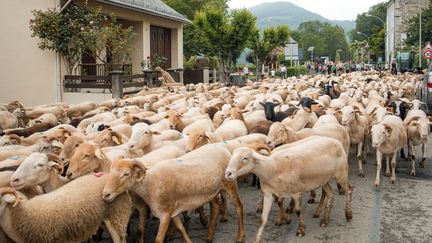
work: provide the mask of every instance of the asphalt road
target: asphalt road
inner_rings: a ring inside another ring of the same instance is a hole
[[[317,204],[307,204],[308,193],[304,195],[302,210],[306,228],[306,235],[302,237],[296,237],[297,221],[296,215],[292,215],[292,221],[289,225],[285,223],[281,226],[275,226],[275,222],[278,211],[277,205],[274,203],[263,237],[263,242],[329,242],[333,243],[342,242],[417,242],[432,242],[432,141],[430,136],[427,151],[426,169],[419,168],[417,163],[417,177],[410,176],[411,162],[397,157],[396,184],[391,184],[389,179],[381,174],[381,185],[378,189],[373,186],[376,170],[374,154],[369,154],[367,162],[364,166],[365,178],[357,177],[357,167],[353,148],[351,148],[350,159],[350,181],[354,188],[352,205],[353,211],[353,220],[348,223],[345,218],[344,214],[345,196],[337,194],[336,186],[332,183],[335,194],[334,204],[330,217],[330,224],[325,229],[319,226],[320,219],[312,218],[313,212]],[[239,183],[240,196],[244,206],[245,218],[244,222],[246,234],[245,242],[253,242],[260,222],[260,213],[255,212],[262,195],[262,191],[250,186],[251,177],[248,183]],[[214,242],[219,243],[235,242],[237,231],[236,217],[234,208],[229,200],[230,217],[227,223],[218,222],[216,234]],[[197,213],[193,215],[187,228],[189,235],[194,242],[205,242],[208,228],[201,226]],[[157,230],[158,220],[150,220],[146,226],[145,235],[145,242],[153,242]],[[179,233],[175,234],[174,239],[167,241],[172,243],[184,242]],[[418,159],[421,154],[419,148],[415,148]],[[319,200],[320,190],[317,190],[317,197]],[[133,242],[133,235],[127,242]],[[382,174],[386,168],[383,167]],[[208,214],[208,205],[206,209]]]

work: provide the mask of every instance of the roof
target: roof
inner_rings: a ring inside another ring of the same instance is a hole
[[[95,0],[101,2],[112,5],[130,9],[161,17],[165,18],[184,23],[190,23],[192,22],[182,15],[160,0]]]

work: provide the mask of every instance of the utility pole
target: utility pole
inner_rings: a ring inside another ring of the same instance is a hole
[[[423,0],[420,0],[420,7],[419,24],[419,66],[421,69],[422,65],[422,12]]]

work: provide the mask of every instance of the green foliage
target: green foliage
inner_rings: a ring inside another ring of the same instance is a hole
[[[71,74],[79,63],[84,52],[94,55],[101,61],[107,62],[106,53],[110,53],[110,63],[118,63],[122,64],[129,58],[132,51],[131,45],[131,41],[135,35],[132,28],[123,28],[116,20],[115,16],[109,16],[102,14],[100,9],[93,10],[82,4],[76,3],[72,3],[60,13],[53,9],[49,9],[46,11],[36,10],[32,11],[34,19],[30,21],[30,29],[32,32],[32,37],[38,37],[39,41],[38,45],[40,49],[54,51],[60,54],[65,62],[67,69],[67,73]]]
[[[386,17],[387,8],[385,2],[372,6],[367,12],[358,15],[356,19],[356,27],[349,34],[350,38],[352,42],[359,41],[368,41],[367,35],[370,39],[369,45],[371,50],[376,56],[380,56],[384,57],[385,53],[385,27],[381,21],[377,17],[367,16],[367,14],[379,17],[380,18],[385,21]],[[364,34],[358,34],[358,32],[362,33]]]
[[[154,69],[157,67],[161,67],[165,64],[168,59],[168,58],[162,56],[157,53],[156,52],[153,56],[153,57],[148,56],[146,59],[142,60],[140,64],[143,69]]]
[[[302,66],[297,66],[299,67],[287,67],[287,77],[297,76],[304,75],[308,74],[308,69],[307,71],[306,67]]]
[[[353,57],[353,61],[358,62],[364,62],[366,61],[364,58],[365,57],[364,48],[367,44],[367,41],[363,40],[364,41],[355,41],[351,43],[349,47]],[[363,54],[362,56],[362,52],[363,50]],[[363,60],[362,58],[363,57]]]
[[[350,59],[351,57],[346,39],[344,31],[341,27],[332,25],[328,23],[324,23],[317,21],[311,21],[300,24],[299,28],[292,35],[295,40],[299,43],[299,47],[305,50],[312,46],[315,47],[314,52],[315,57],[325,56],[329,56],[331,60],[335,59],[336,50],[342,50],[341,55],[341,60],[345,61]],[[307,57],[309,53],[305,53]]]
[[[184,68],[190,70],[199,70],[205,68],[203,67],[207,67],[210,69],[216,69],[217,65],[217,59],[213,57],[204,57],[192,56],[187,60],[188,59],[184,59]]]
[[[268,56],[276,47],[280,46],[284,46],[288,41],[290,31],[287,25],[283,25],[275,27],[269,27],[261,31],[255,28],[252,33],[249,39],[249,43],[248,47],[252,50],[250,54],[253,58],[254,62],[253,63],[257,66],[261,66]],[[258,70],[257,77],[260,78],[259,69]]]
[[[164,0],[165,3],[174,9],[178,12],[186,16],[188,19],[193,20],[197,12],[204,9],[206,7],[211,5],[218,9],[222,12],[225,12],[228,7],[227,0]],[[192,56],[201,54],[198,45],[202,40],[199,35],[197,35],[194,25],[185,25],[183,31],[183,42],[184,46],[183,51],[186,58],[190,58]]]
[[[212,56],[216,56],[218,59],[218,64],[220,72],[220,80],[223,82],[227,80],[228,67],[232,65],[238,58],[240,56],[241,52],[246,46],[248,38],[255,25],[255,17],[248,11],[244,9],[240,10],[234,10],[228,14],[219,10],[221,9],[214,6],[207,6],[204,10],[200,11],[195,15],[194,24],[196,32],[195,34],[199,37],[200,42],[196,44],[200,52]]]
[[[256,70],[256,66],[252,64],[239,64],[238,66],[237,64],[237,69],[243,70],[243,69],[246,65],[250,71],[254,71]]]

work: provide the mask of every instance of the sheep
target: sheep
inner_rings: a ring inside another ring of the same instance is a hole
[[[65,140],[62,150],[59,156],[62,161],[65,164],[63,165],[67,165],[69,164],[69,160],[72,155],[77,148],[78,148],[80,144],[84,143],[84,139],[80,137],[73,135],[72,135]]]
[[[136,194],[151,208],[152,214],[161,220],[155,242],[159,243],[163,242],[168,225],[172,219],[186,242],[192,242],[187,234],[179,217],[179,213],[189,210],[197,208],[210,200],[213,207],[207,240],[212,241],[214,237],[216,222],[219,211],[219,203],[216,196],[221,190],[226,190],[230,195],[234,202],[237,213],[238,227],[237,242],[243,241],[244,237],[243,214],[243,207],[238,195],[236,182],[227,182],[223,175],[231,154],[226,149],[221,146],[215,145],[207,145],[176,159],[167,160],[158,163],[150,169],[146,170],[143,164],[132,160],[121,160],[113,163],[111,169],[110,178],[103,192],[103,198],[109,202],[115,199],[118,194],[127,190]]]
[[[59,157],[53,154],[46,154],[35,152],[30,155],[24,160],[11,177],[10,183],[15,189],[20,190],[23,188],[30,187],[41,186],[44,192],[48,193],[64,185],[70,181],[66,178],[60,175],[63,171],[63,164]]]
[[[16,129],[7,131],[5,134],[9,135],[13,134],[26,138],[30,136],[35,133],[45,132],[46,131],[56,126],[54,125],[56,124],[48,123],[40,123],[38,124],[34,124],[36,125],[27,128],[21,129]]]
[[[311,127],[315,125],[318,119],[317,115],[314,113],[308,108],[299,108],[295,109],[291,116],[286,118],[281,122],[282,124],[291,128],[295,131],[298,131],[306,127]]]
[[[110,109],[113,109],[119,106],[119,99],[108,99],[110,100],[106,100],[100,103],[99,102],[99,107],[106,107]]]
[[[34,152],[40,151],[38,152],[57,151],[59,147],[61,150],[62,144],[52,138],[42,137],[36,144],[16,150],[15,150],[0,152],[0,161],[1,161],[13,156],[27,156]]]
[[[97,122],[102,122],[106,124],[113,121],[117,119],[115,115],[110,112],[103,112],[105,113],[100,113],[95,115],[95,116],[85,119],[80,122],[77,127],[79,130],[84,131],[86,127]]]
[[[90,101],[86,102],[83,102],[79,104],[74,105],[70,105],[66,110],[67,115],[69,118],[80,117],[87,113],[88,112],[93,110],[97,108],[99,106],[95,103]]]
[[[364,177],[364,174],[362,166],[362,159],[364,163],[367,157],[363,148],[365,145],[366,134],[369,126],[367,116],[364,115],[357,106],[344,106],[340,111],[342,114],[341,122],[343,126],[344,126],[348,129],[350,137],[350,143],[353,145],[357,145],[357,152],[358,168],[359,172],[358,173],[360,177]]]
[[[149,169],[158,163],[164,160],[177,158],[184,155],[186,153],[185,150],[181,149],[176,146],[171,145],[167,145],[153,151],[141,157],[134,159],[144,164],[147,169]]]
[[[411,175],[415,176],[415,159],[413,147],[421,145],[422,147],[422,158],[420,162],[420,167],[425,168],[426,161],[425,154],[426,146],[428,139],[428,135],[430,131],[430,122],[426,115],[424,111],[420,110],[412,110],[403,122],[403,123],[406,128],[408,143],[408,157],[412,162],[412,166]]]
[[[97,144],[89,142],[84,142],[79,145],[73,153],[71,157],[69,162],[69,166],[66,172],[66,177],[72,180],[83,175],[87,174],[91,172],[109,172],[109,168],[111,164],[111,161],[107,157],[102,150]]]
[[[294,112],[295,108],[292,108],[285,112],[279,112],[275,113],[274,109],[278,104],[271,102],[261,103],[263,102],[259,103],[264,107],[266,119],[275,122],[280,122],[289,116]]]
[[[29,121],[28,126],[30,126],[31,127],[36,125],[37,124],[41,124],[45,123],[50,124],[54,126],[56,126],[58,123],[57,117],[53,114],[51,113],[47,113],[40,116],[35,119]]]
[[[119,133],[112,130],[114,129],[108,128],[97,134],[95,138],[94,137],[94,142],[100,146],[101,148],[111,146],[115,146],[120,145],[128,141],[127,137]]]
[[[28,118],[34,119],[44,114],[49,113],[54,114],[60,121],[65,122],[66,122],[67,115],[66,110],[59,106],[53,106],[49,107],[37,108],[30,111],[26,111],[25,114]]]
[[[219,138],[221,140],[227,140],[234,139],[238,137],[243,136],[248,134],[248,130],[244,122],[240,120],[236,119],[232,119],[234,120],[225,120],[214,132],[215,136]]]
[[[234,181],[239,176],[249,173],[254,173],[260,178],[261,184],[261,188],[264,194],[264,203],[260,226],[257,233],[255,242],[260,242],[262,237],[264,226],[266,225],[273,201],[273,195],[282,198],[295,194],[295,209],[299,222],[297,233],[298,237],[305,234],[303,220],[301,214],[301,200],[303,192],[313,190],[322,186],[327,198],[326,210],[320,224],[322,228],[329,224],[329,216],[333,201],[333,193],[329,184],[330,178],[335,178],[345,192],[347,197],[345,209],[345,214],[347,221],[351,221],[352,217],[352,210],[351,206],[352,194],[352,187],[348,180],[348,173],[347,156],[341,143],[332,138],[313,136],[295,143],[292,147],[271,154],[271,156],[263,156],[249,148],[239,148],[235,150],[231,158],[228,166],[225,172],[225,178],[230,181]],[[324,201],[323,197],[315,212],[314,217],[319,217],[321,207]],[[312,156],[315,154],[320,154],[320,156]]]
[[[6,129],[17,128],[18,126],[18,120],[13,114],[8,111],[0,111],[0,128],[2,129]]]
[[[101,196],[102,190],[106,183],[108,176],[104,175],[96,174],[82,177],[67,184],[50,193],[38,196],[28,200],[20,197],[15,189],[9,188],[0,188],[1,208],[0,214],[3,219],[10,219],[0,221],[0,225],[9,238],[17,242],[59,242],[82,241],[87,239],[97,230],[103,221],[109,231],[114,242],[126,242],[126,232],[127,226],[131,212],[131,200],[128,194],[123,194],[116,198],[116,200],[109,204],[104,201]]]
[[[384,117],[382,122],[373,126],[371,130],[372,143],[372,147],[376,149],[376,156],[377,166],[375,184],[377,188],[380,184],[380,176],[382,155],[386,155],[386,176],[391,176],[391,181],[394,185],[396,178],[395,171],[396,161],[396,157],[398,153],[403,147],[407,142],[407,133],[402,121],[399,116],[388,115]],[[390,164],[390,158],[391,160],[391,174],[389,168]]]
[[[56,126],[44,132],[41,132],[35,133],[26,138],[21,138],[20,144],[25,145],[31,145],[35,143],[42,137],[54,138],[60,142],[63,143],[76,129],[66,124],[62,124],[57,126]]]

